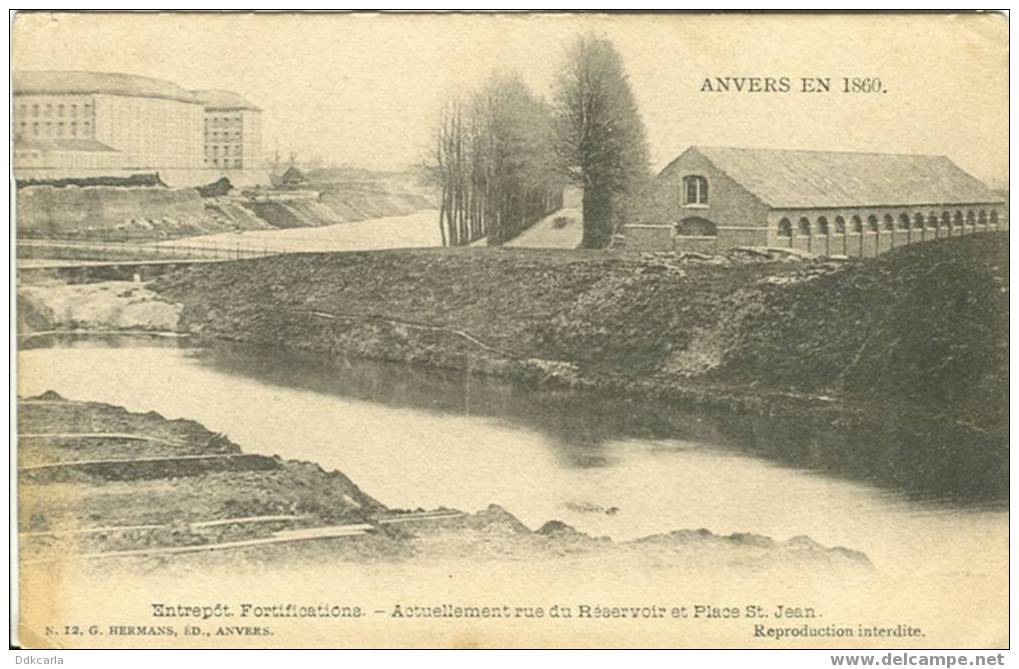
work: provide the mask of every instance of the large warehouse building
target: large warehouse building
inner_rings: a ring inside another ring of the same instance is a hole
[[[1006,201],[944,156],[781,150],[694,146],[686,150],[657,176],[646,198],[647,207],[640,220],[625,226],[625,244],[636,249],[710,251],[738,246],[764,246],[794,248],[825,255],[874,256],[902,244],[1004,228],[1007,216]]]
[[[113,176],[144,172],[158,172],[163,180],[173,185],[196,185],[226,176],[240,185],[268,180],[261,167],[260,110],[238,94],[228,91],[188,91],[168,81],[128,74],[75,71],[38,71],[14,73],[14,165],[18,179]]]

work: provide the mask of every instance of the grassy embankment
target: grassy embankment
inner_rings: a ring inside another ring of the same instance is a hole
[[[183,304],[181,327],[201,335],[333,353],[473,370],[535,382],[595,388],[635,396],[649,395],[763,412],[811,409],[828,418],[874,420],[913,419],[967,426],[1000,439],[1008,434],[1008,266],[1006,234],[991,233],[906,246],[876,259],[841,264],[821,261],[750,262],[730,256],[707,260],[660,254],[469,249],[295,255],[189,268],[157,280],[152,288],[164,298]]]

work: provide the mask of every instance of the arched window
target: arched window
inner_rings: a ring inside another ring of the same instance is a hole
[[[900,215],[898,223],[899,223],[898,227],[902,230],[909,230],[911,226],[911,221],[909,215],[905,213]]]
[[[964,222],[963,215],[961,211],[956,211],[953,221],[954,226],[958,227],[962,227]]]
[[[845,219],[841,216],[836,216],[835,221],[835,230],[836,234],[844,234],[846,231]]]
[[[792,224],[788,218],[782,218],[778,225],[778,232],[779,236],[786,237],[792,237]]]
[[[827,218],[822,216],[817,219],[817,227],[819,234],[826,236],[830,234],[829,224]]]
[[[894,229],[894,217],[890,214],[886,214],[883,219],[884,225],[884,229],[889,231]]]
[[[879,232],[879,223],[877,217],[874,215],[870,215],[868,218],[868,227],[869,231],[874,232]]]
[[[941,215],[941,226],[951,229],[951,214],[947,211],[943,211]]]
[[[979,225],[987,225],[987,214],[986,210],[980,210],[978,217]]]
[[[976,219],[975,214],[973,210],[969,210],[967,213],[966,221],[968,225],[973,226],[975,225]]]
[[[997,210],[992,210],[990,214],[990,221],[991,225],[997,226],[999,221],[999,216]]]
[[[684,203],[688,205],[693,204],[706,205],[708,202],[708,184],[705,177],[693,175],[683,177]]]
[[[717,228],[714,223],[705,219],[697,217],[691,217],[681,220],[676,226],[676,234],[680,236],[717,236]]]
[[[797,229],[798,227],[798,234],[802,236],[810,236],[811,232],[811,228],[809,220],[805,217],[801,217],[798,222]]]
[[[918,213],[915,215],[914,226],[916,229],[923,230],[925,227],[925,219],[922,213]]]
[[[863,233],[863,226],[861,217],[858,215],[854,215],[851,220],[852,222],[852,228],[853,232],[858,233]]]

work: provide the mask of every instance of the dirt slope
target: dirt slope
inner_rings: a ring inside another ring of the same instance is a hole
[[[528,370],[580,384],[610,377],[628,384],[762,390],[852,398],[870,404],[908,407],[1003,431],[1007,414],[1007,234],[983,234],[905,247],[874,260],[845,263],[768,259],[739,253],[713,258],[658,254],[472,249],[298,255],[192,268],[160,279],[153,288],[166,299],[183,304],[182,323],[186,329],[212,336],[449,367],[470,366],[493,373],[528,377]]]

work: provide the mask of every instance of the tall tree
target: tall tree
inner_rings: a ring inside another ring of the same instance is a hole
[[[556,152],[560,168],[572,182],[583,188],[583,209],[584,223],[582,247],[602,248],[607,245],[640,187],[648,177],[648,151],[644,128],[621,58],[610,40],[603,36],[589,34],[580,37],[569,47],[565,61],[556,81],[554,99],[556,123]]]

